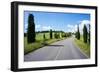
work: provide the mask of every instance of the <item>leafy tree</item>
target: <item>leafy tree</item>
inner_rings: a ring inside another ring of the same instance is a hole
[[[61,32],[61,36],[63,39],[63,32]]]
[[[55,31],[54,36],[56,39],[57,37],[57,33]]]
[[[58,39],[60,35],[58,34],[60,33],[55,32],[54,36],[57,40]]]
[[[50,39],[52,39],[52,29],[50,29]]]
[[[66,33],[62,33],[62,37],[67,37],[67,34]]]
[[[87,43],[87,34],[88,34],[86,25],[84,25],[83,31],[83,35],[84,43]]]
[[[67,35],[65,36],[70,37],[72,35],[71,32],[69,32],[65,34]]]
[[[34,16],[31,14],[29,14],[28,19],[28,24],[27,37],[27,42],[30,43],[35,42],[35,29]]]
[[[60,38],[60,33],[57,33],[57,34],[58,37],[56,38]]]

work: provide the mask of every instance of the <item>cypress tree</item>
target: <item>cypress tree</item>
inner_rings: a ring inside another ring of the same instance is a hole
[[[88,38],[89,38],[88,40],[90,45],[90,24],[89,25],[89,34]]]
[[[75,38],[77,38],[77,31],[75,34]]]
[[[52,29],[50,29],[50,39],[52,39]]]
[[[35,29],[34,16],[31,14],[29,14],[28,19],[28,24],[27,37],[27,42],[30,43],[35,42]]]
[[[83,35],[84,43],[87,43],[87,34],[88,34],[86,25],[84,25],[83,31]]]
[[[79,27],[78,25],[77,37],[78,41],[80,38],[80,36]]]
[[[56,38],[56,31],[54,34],[54,38]]]
[[[45,32],[43,35],[43,39],[45,40]]]
[[[77,33],[76,31],[75,36],[79,41],[80,37],[79,26],[77,28]]]

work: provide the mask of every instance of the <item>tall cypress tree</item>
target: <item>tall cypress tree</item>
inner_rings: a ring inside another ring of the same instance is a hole
[[[45,36],[45,32],[43,35],[44,42],[46,38]]]
[[[80,39],[80,35],[79,26],[77,28],[77,32],[75,33],[75,37],[79,40]]]
[[[56,38],[56,31],[54,34],[54,38]]]
[[[29,14],[28,19],[28,24],[27,37],[27,42],[30,43],[35,42],[35,27],[34,18],[33,14]]]
[[[80,36],[79,27],[78,25],[77,37],[78,41],[80,38]]]
[[[83,31],[83,35],[84,43],[87,43],[87,34],[88,34],[86,25],[84,25]]]
[[[50,39],[52,39],[52,29],[50,29]]]
[[[89,41],[88,39],[90,45],[90,23],[89,25],[89,37],[88,35]]]
[[[77,38],[77,31],[75,34],[75,38]]]

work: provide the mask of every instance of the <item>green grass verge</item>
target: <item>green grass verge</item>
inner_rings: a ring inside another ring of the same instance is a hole
[[[83,42],[82,35],[80,39],[80,40],[75,39],[75,42],[78,47],[89,57],[90,57],[90,44],[86,43]]]
[[[29,44],[27,42],[27,38],[25,36],[24,41],[24,54],[26,54],[37,49],[41,47],[43,47],[42,42],[37,41],[37,42]]]
[[[64,39],[66,38],[55,39],[53,36],[53,39],[49,39],[50,37],[49,38],[49,33],[45,33],[46,38],[44,42],[43,35],[43,33],[39,33],[37,34],[36,35],[36,42],[29,44],[27,42],[27,37],[24,37],[24,54],[26,54],[30,52],[34,51],[44,46],[49,45],[54,42],[59,41]]]

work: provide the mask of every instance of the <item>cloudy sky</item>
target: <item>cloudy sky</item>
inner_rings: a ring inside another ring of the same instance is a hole
[[[56,13],[52,12],[53,13],[49,12],[40,12],[28,11],[24,11],[24,32],[27,32],[28,20],[28,18],[29,14],[33,14],[34,15],[35,29],[37,31],[43,31],[53,29],[51,30],[56,30],[61,31],[61,30],[65,32],[75,32],[77,30],[77,26],[79,26],[80,32],[81,34],[83,29],[84,23],[87,27],[88,28],[89,23],[90,25],[90,14],[75,13],[58,13],[54,12]]]

